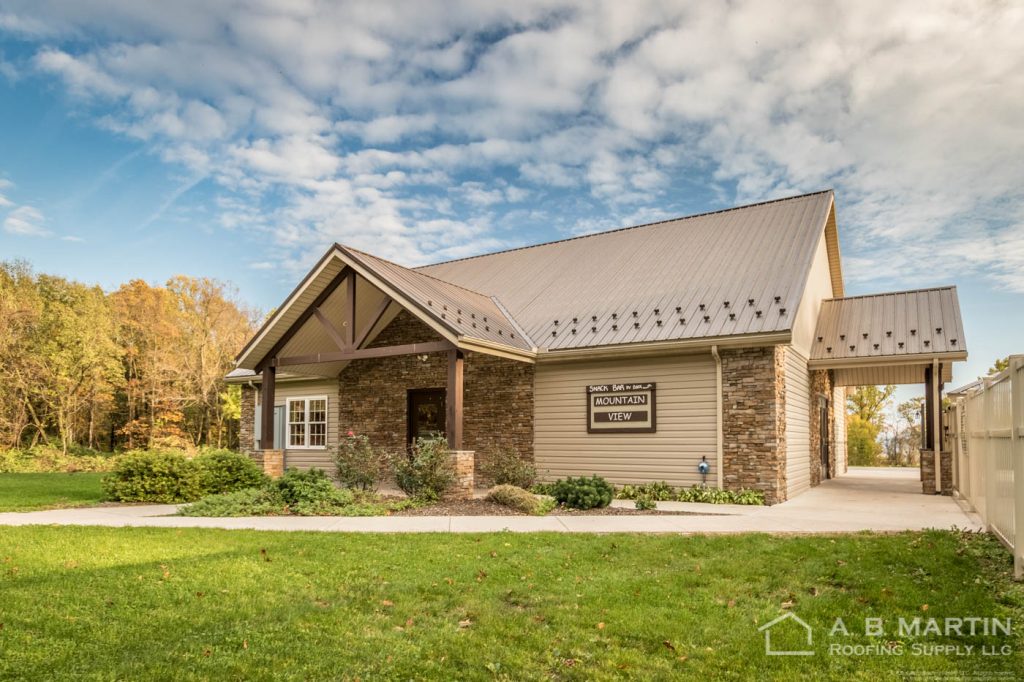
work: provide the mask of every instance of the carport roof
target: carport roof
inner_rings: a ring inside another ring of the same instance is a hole
[[[967,346],[955,286],[876,294],[824,300],[821,307],[809,362],[811,368],[836,370],[838,384],[922,383],[923,368],[937,360],[943,365],[943,379],[951,379],[951,362],[967,358]]]

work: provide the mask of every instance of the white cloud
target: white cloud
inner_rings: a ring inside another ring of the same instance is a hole
[[[65,235],[59,238],[62,240],[75,243],[81,243],[85,242],[85,239],[81,237],[73,235]]]
[[[1024,83],[1024,10],[1014,5],[875,1],[815,3],[529,0],[513,3],[393,3],[376,0],[336,3],[262,1],[258,7],[192,1],[119,3],[108,0],[11,0],[0,15],[0,29],[39,42],[34,67],[63,80],[71,96],[94,111],[99,125],[148,143],[163,159],[216,182],[224,193],[220,224],[272,239],[284,266],[300,268],[329,241],[345,241],[408,263],[504,243],[503,220],[523,217],[519,203],[540,202],[551,215],[583,210],[562,223],[567,232],[606,227],[677,204],[674,189],[683,183],[722,205],[835,186],[850,278],[914,283],[932,276],[934,260],[908,257],[939,243],[950,274],[978,273],[998,285],[1023,292],[1020,216],[1024,214],[1024,133],[1019,112]]]
[[[42,225],[44,218],[43,214],[36,208],[28,205],[23,205],[15,208],[8,213],[3,223],[4,230],[11,234],[23,236],[46,236],[50,234]]]

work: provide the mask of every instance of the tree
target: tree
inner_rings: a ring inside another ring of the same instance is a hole
[[[896,387],[889,385],[883,387],[873,386],[861,386],[847,396],[847,445],[849,464],[855,466],[873,466],[879,464],[879,457],[884,450],[878,438],[885,426],[884,410],[889,403]]]
[[[992,367],[988,370],[987,374],[989,375],[996,374],[1005,370],[1009,368],[1009,356],[1005,356],[1007,357],[1001,359],[997,359]]]

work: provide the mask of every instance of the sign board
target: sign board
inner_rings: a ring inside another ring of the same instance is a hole
[[[646,383],[628,383],[593,385],[587,387],[587,407],[588,433],[652,433],[656,431],[656,384],[652,382]]]

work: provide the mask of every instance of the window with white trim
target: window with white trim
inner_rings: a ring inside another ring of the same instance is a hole
[[[327,436],[327,415],[328,399],[325,395],[314,397],[287,398],[287,420],[288,448],[325,448]]]

